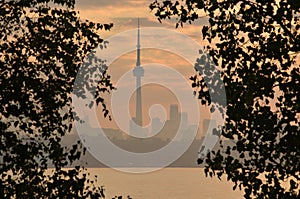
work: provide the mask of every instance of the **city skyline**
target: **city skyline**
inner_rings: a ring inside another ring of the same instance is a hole
[[[142,109],[142,116],[143,120],[142,122],[144,126],[150,126],[152,117],[159,117],[162,121],[169,110],[170,104],[180,104],[176,95],[168,88],[162,85],[156,84],[146,84],[141,86],[143,93],[140,100],[143,102]],[[121,87],[125,87],[129,85],[136,87],[136,80],[132,81],[132,77],[128,82],[122,82],[122,85],[118,82],[127,72],[132,76],[133,63],[137,64],[137,56],[136,45],[137,37],[139,30],[136,28],[128,33],[125,33],[120,39],[122,39],[121,44],[111,42],[111,46],[107,48],[113,51],[117,46],[122,48],[127,45],[134,47],[133,51],[123,54],[111,63],[109,64],[108,71],[111,75],[113,84],[117,87],[117,91],[112,91],[112,93],[117,92]],[[184,77],[186,82],[190,82],[189,77],[195,74],[195,71],[189,62],[188,62],[178,55],[170,52],[148,48],[140,48],[140,54],[142,54],[143,65],[147,65],[152,62],[159,63],[157,66],[167,66],[179,72]],[[201,111],[201,120],[205,118],[210,119],[209,107],[200,106],[200,102],[193,95],[193,91],[190,83],[188,83],[187,92],[183,90],[181,91],[186,93],[188,98],[199,104],[199,114]],[[182,82],[168,76],[164,76],[164,74],[157,74],[156,76],[146,71],[150,69],[146,67],[145,74],[147,74],[147,78],[159,78],[167,84],[171,84],[175,87],[181,89],[187,89],[182,87]],[[109,121],[102,116],[100,108],[98,114],[98,119],[101,127],[108,128],[118,128],[118,124],[114,121],[113,112],[109,112],[112,114],[112,121]],[[136,91],[132,93],[128,106],[131,118],[136,118],[136,112],[137,93]],[[149,46],[149,42],[153,41],[153,37],[147,29],[144,31],[144,26],[140,26],[143,45],[141,46]],[[190,123],[199,124],[201,129],[201,121],[197,120],[197,117],[190,116],[188,119]],[[107,98],[107,105],[110,111],[111,107],[110,95]],[[136,18],[134,22],[138,22]],[[109,53],[104,54],[109,56]],[[119,39],[116,41],[120,42]]]
[[[133,72],[133,74],[136,79],[136,97],[135,116],[129,122],[130,127],[129,128],[130,134],[135,134],[133,133],[139,134],[143,133],[144,129],[143,128],[143,120],[142,111],[143,113],[142,106],[142,88],[141,83],[142,79],[141,79],[144,75],[144,70],[142,66],[141,65],[141,61],[140,46],[141,48],[140,41],[140,27],[139,18],[138,20],[138,24],[137,43],[137,52],[136,65],[132,72]]]
[[[117,1],[106,2],[93,0],[89,1],[79,0],[74,8],[79,11],[82,18],[102,23],[113,23],[114,25],[110,31],[102,31],[101,34],[104,39],[108,40],[121,33],[131,30],[137,31],[137,19],[140,19],[143,47],[147,46],[156,39],[157,35],[146,34],[142,29],[151,27],[164,28],[173,31],[181,33],[194,40],[202,46],[206,44],[199,35],[202,26],[208,22],[205,18],[199,20],[193,25],[186,24],[184,28],[175,29],[175,24],[171,21],[166,21],[159,23],[154,14],[150,12],[149,5],[149,1],[126,0],[121,3]],[[142,115],[144,127],[150,125],[151,121],[150,114],[154,117],[158,116],[163,119],[160,115],[168,113],[169,105],[178,103],[176,96],[166,88],[154,84],[142,86],[143,92],[142,100],[144,105],[142,107],[143,111]],[[171,51],[147,48],[142,48],[140,51],[142,55],[143,64],[156,63],[167,66],[176,70],[181,74],[189,81],[190,77],[196,74],[193,64],[196,62],[196,58],[191,65],[185,58],[178,55]],[[136,51],[133,50],[122,55],[112,62],[108,67],[108,72],[111,76],[112,83],[118,88],[117,82],[125,73],[132,70],[132,66],[136,63]],[[99,107],[98,112],[98,119],[101,127],[110,128],[117,128],[118,126],[113,117],[111,122],[102,116],[102,111]],[[132,45],[136,46],[136,37],[131,40],[127,38],[122,38],[117,44],[109,43],[107,46],[108,49],[116,47],[121,48]],[[129,104],[129,110],[131,117],[135,117],[135,107],[136,93],[133,94]],[[211,118],[209,107],[200,106],[199,111],[201,114],[201,120],[205,118]],[[198,123],[201,129],[201,121],[197,121],[193,117],[189,117],[189,123]],[[180,86],[178,81],[170,80],[165,77],[167,82],[171,83],[176,87]],[[166,35],[166,40],[177,40],[171,35]],[[111,104],[107,96],[107,106],[111,111]],[[190,96],[193,97],[193,91],[190,82]],[[178,45],[181,49],[184,45],[179,40]],[[153,99],[158,93],[160,100]],[[199,48],[194,50],[198,52]],[[105,59],[106,57],[99,57]],[[195,98],[197,102],[199,101]]]

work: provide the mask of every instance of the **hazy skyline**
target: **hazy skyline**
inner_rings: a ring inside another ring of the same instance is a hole
[[[80,16],[84,19],[88,19],[96,22],[105,23],[114,23],[114,26],[111,31],[103,32],[103,38],[108,39],[125,31],[128,31],[137,28],[137,19],[140,18],[141,34],[141,47],[143,47],[150,44],[146,42],[155,40],[155,36],[147,35],[143,32],[143,28],[150,27],[159,27],[182,33],[196,41],[200,45],[204,44],[201,38],[201,27],[204,22],[205,24],[205,19],[198,20],[196,24],[191,25],[187,25],[183,28],[175,29],[175,23],[167,21],[161,24],[154,16],[154,14],[150,12],[149,5],[152,1],[135,1],[131,0],[119,1],[95,1],[97,0],[88,1],[78,0],[75,8],[80,11]],[[183,58],[173,52],[156,49],[141,49],[141,65],[157,63],[173,68],[181,74],[188,80],[188,78],[196,73],[192,65]],[[152,105],[158,104],[165,108],[165,112],[168,112],[168,108],[170,104],[177,103],[176,97],[168,88],[164,88],[161,86],[152,84],[143,87],[144,92],[143,92],[143,118],[145,118],[145,125],[150,124],[149,109]],[[115,85],[121,76],[134,68],[136,61],[136,51],[134,50],[119,57],[110,65],[108,70],[112,77],[112,81]],[[112,121],[104,120],[100,111],[99,118],[101,127],[110,127],[117,128],[114,119]],[[124,38],[117,47],[132,45],[136,46],[136,39],[130,40],[126,40],[129,38]],[[207,108],[201,107],[201,119],[207,118],[210,116]],[[129,107],[131,116],[134,116],[134,107],[135,99],[133,94]],[[192,116],[188,116],[191,123],[196,123]],[[178,40],[178,45],[181,49],[185,46]],[[165,38],[167,40],[174,40],[171,35]],[[167,81],[173,82],[166,76],[162,77]],[[190,85],[190,95],[193,96],[193,91]],[[174,85],[180,83],[173,80]],[[111,48],[110,44],[108,44],[108,48]],[[148,76],[146,72],[144,76]],[[160,96],[156,96],[159,92]],[[110,103],[107,104],[110,108]]]

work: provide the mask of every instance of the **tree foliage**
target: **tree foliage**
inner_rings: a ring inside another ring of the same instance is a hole
[[[71,94],[77,73],[85,58],[96,47],[103,42],[99,34],[100,29],[109,30],[113,24],[101,24],[83,20],[78,17],[78,13],[74,9],[75,0],[0,0],[0,7],[0,119],[0,198],[97,198],[104,197],[103,188],[95,186],[83,167],[78,166],[68,169],[64,169],[80,157],[84,151],[82,146],[78,143],[69,148],[62,147],[61,142],[62,137],[72,129],[72,122],[75,118],[72,111],[72,98]],[[113,88],[110,82],[110,78],[106,73],[105,63],[94,56],[90,55],[89,62],[93,63],[100,72],[84,64],[84,73],[80,76],[86,80],[96,72],[101,79],[93,85],[86,81],[78,82],[76,96],[85,97],[85,92],[97,84],[98,90],[94,91],[98,104],[102,104],[105,116],[107,111],[101,95]],[[51,163],[53,169],[47,169]]]
[[[210,44],[205,48],[211,59],[218,66],[226,90],[227,102],[225,109],[225,124],[219,131],[222,140],[230,140],[235,144],[231,146],[224,146],[220,150],[208,153],[206,160],[198,159],[199,163],[205,161],[205,173],[219,177],[223,175],[227,176],[227,180],[234,182],[234,190],[238,187],[244,190],[245,198],[299,198],[300,180],[300,70],[299,62],[300,40],[300,3],[296,0],[251,0],[247,1],[235,0],[193,0],[171,1],[167,0],[161,1],[156,0],[150,5],[150,9],[154,11],[159,20],[175,17],[177,21],[176,26],[189,22],[191,23],[201,17],[208,19],[208,23],[202,27],[202,35]],[[217,105],[217,101],[211,101],[201,74],[192,78],[193,86],[197,88],[198,97],[207,105]],[[199,69],[203,63],[200,58],[194,66]]]

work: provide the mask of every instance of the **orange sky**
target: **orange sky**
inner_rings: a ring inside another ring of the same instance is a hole
[[[128,30],[129,29],[136,28],[137,24],[136,19],[141,18],[141,27],[162,27],[166,28],[175,29],[175,23],[170,21],[164,21],[161,25],[157,20],[153,12],[150,12],[149,5],[153,0],[112,0],[108,1],[102,0],[77,0],[75,8],[79,11],[81,16],[83,18],[102,23],[114,23],[113,29],[109,32],[103,33],[104,38],[111,36],[119,32]],[[191,25],[187,24],[183,28],[179,28],[176,30],[185,34],[191,37],[197,41],[202,43],[201,34],[201,25],[206,22],[206,19],[198,19],[195,23]]]
[[[149,5],[151,1],[147,0],[121,0],[123,1],[115,0],[110,1],[98,0],[78,0],[75,8],[79,11],[82,18],[102,23],[114,23],[114,26],[111,31],[102,33],[103,39],[108,39],[124,32],[137,28],[137,18],[140,18],[141,32],[141,46],[145,45],[149,41],[142,29],[146,27],[157,27],[164,28],[181,33],[196,41],[200,46],[204,44],[201,37],[201,25],[207,21],[204,19],[199,20],[194,24],[190,25],[186,25],[182,28],[175,29],[175,22],[165,21],[161,24],[158,22],[153,13],[150,12]],[[141,52],[141,60],[142,64],[147,64],[156,63],[168,66],[174,69],[184,76],[188,80],[189,77],[195,74],[192,63],[187,62],[186,58],[180,56],[173,52],[170,52],[158,49],[143,49]],[[146,125],[150,123],[149,108],[155,104],[159,104],[164,107],[166,112],[168,113],[170,104],[176,103],[178,99],[166,88],[156,85],[147,85],[143,91],[143,110],[144,124]],[[109,66],[109,72],[112,76],[113,83],[115,83],[127,72],[132,70],[136,62],[136,51],[131,51],[120,56],[113,62]],[[191,123],[200,122],[200,129],[202,128],[201,124],[202,118],[209,118],[208,109],[203,107],[198,109],[201,115],[200,121],[196,121],[193,115],[188,116]],[[113,121],[109,122],[100,116],[100,123],[101,127],[110,127],[117,128],[113,116]],[[129,111],[132,117],[135,112],[134,103],[134,94],[130,100]],[[178,48],[184,48],[186,44],[182,43],[178,43]],[[128,45],[136,45],[136,40],[134,40],[134,44],[128,40]],[[122,41],[122,45],[126,45],[127,40],[124,36],[124,41]],[[190,86],[190,95],[192,96],[192,89]],[[175,39],[170,36],[170,40]],[[197,52],[198,52],[198,49],[193,49]],[[106,99],[110,99],[109,95]],[[109,107],[110,109],[110,103],[108,103]],[[194,100],[198,102],[196,98]]]
[[[159,27],[177,31],[196,41],[200,46],[205,44],[202,39],[201,34],[201,26],[206,23],[206,19],[200,19],[191,25],[187,24],[182,28],[175,29],[175,22],[163,21],[163,24],[160,24],[155,17],[154,13],[150,13],[149,5],[153,0],[77,0],[76,9],[80,11],[80,17],[102,23],[114,23],[112,30],[108,32],[103,32],[103,39],[109,39],[114,36],[133,29],[137,29],[137,18],[140,18],[141,30],[141,47],[145,46],[149,38],[144,35],[143,28],[148,27]],[[159,49],[144,49],[141,53],[141,59],[142,65],[152,63],[158,63],[173,68],[188,79],[190,76],[195,74],[192,64],[179,55],[173,52],[164,51]],[[176,96],[166,88],[156,85],[148,85],[143,88],[143,111],[144,125],[150,124],[150,116],[160,116],[151,113],[151,106],[158,104],[165,108],[168,118],[169,105],[177,102]],[[136,51],[132,50],[121,55],[109,65],[109,72],[112,76],[112,80],[115,85],[125,74],[134,68],[136,61]],[[114,119],[114,115],[112,121],[103,118],[98,114],[100,126],[106,128],[108,127],[117,128],[117,125]],[[199,129],[202,130],[202,120],[210,117],[208,109],[202,106],[198,111],[200,112]],[[128,109],[132,118],[135,113],[135,94],[130,96]],[[120,49],[127,45],[136,45],[136,40],[129,40],[124,36],[119,47]],[[184,48],[186,44],[178,42],[178,48]],[[107,96],[108,104],[108,108],[111,109],[110,100],[110,96]],[[198,122],[192,119],[193,115],[189,115],[190,123]],[[175,86],[177,82],[180,88],[180,82],[173,81]],[[176,39],[170,36],[169,40]],[[167,79],[167,75],[161,77]],[[300,58],[299,56],[298,63]],[[191,93],[192,96],[192,88]]]

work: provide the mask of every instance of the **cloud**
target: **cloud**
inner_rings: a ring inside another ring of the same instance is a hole
[[[78,0],[76,5],[76,9],[80,12],[80,16],[83,18],[102,23],[112,23],[115,25],[111,31],[103,33],[103,37],[106,38],[118,33],[135,28],[136,28],[137,24],[137,18],[140,18],[141,27],[162,27],[171,29],[175,30],[176,19],[164,20],[163,23],[159,23],[157,19],[154,15],[154,13],[150,12],[149,5],[153,0],[113,0],[109,1],[105,0]],[[191,24],[185,24],[183,29],[180,27],[176,30],[187,35],[191,37],[197,41],[202,41],[201,32],[201,27],[207,23],[207,18],[200,18]]]
[[[115,0],[109,0],[111,1],[103,0],[77,0],[76,3],[76,7],[82,8],[97,9],[100,7],[113,6],[119,6],[127,2],[129,2],[129,0],[121,0],[123,1]]]
[[[185,24],[183,28],[175,28],[176,19],[162,21],[164,23],[159,23],[153,12],[150,12],[149,5],[153,0],[77,0],[76,4],[76,8],[80,13],[80,18],[102,23],[113,23],[114,25],[111,31],[104,31],[100,33],[104,39],[108,39],[123,32],[135,29],[133,33],[119,38],[114,45],[112,42],[108,46],[109,49],[121,49],[130,46],[132,50],[120,56],[111,63],[108,71],[111,76],[114,83],[117,83],[121,76],[127,72],[132,70],[136,63],[136,38],[137,18],[140,18],[141,32],[142,36],[141,41],[142,48],[153,45],[157,39],[165,50],[159,49],[142,49],[141,54],[141,58],[142,64],[158,63],[173,68],[187,78],[195,74],[193,63],[190,63],[182,57],[175,53],[176,48],[180,48],[184,51],[190,51],[188,44],[184,42],[184,37],[175,37],[168,34],[164,34],[158,35],[152,32],[143,31],[143,28],[152,27],[159,27],[182,33],[196,41],[203,46],[201,27],[207,23],[207,18],[202,18],[191,24]],[[173,96],[165,89],[153,86],[143,89],[143,100],[145,112],[144,118],[148,117],[148,105],[155,103],[161,104],[168,109],[169,105],[176,102]],[[102,110],[99,106],[98,115],[99,120],[103,127],[117,127],[115,120],[109,121],[102,117]],[[181,82],[168,77],[169,74],[161,73],[162,78],[164,78],[165,82],[170,84],[177,88],[182,87]],[[100,54],[99,57],[104,59],[114,57],[114,51],[104,56]],[[167,40],[178,41],[173,45],[175,49],[168,47]],[[159,101],[153,101],[153,96],[158,97],[152,93],[160,93],[159,97]],[[130,111],[134,113],[135,107],[133,102],[129,107]],[[205,111],[200,110],[201,114],[209,113],[209,109]],[[144,78],[150,77],[146,70]],[[195,118],[190,118],[192,123],[196,123]],[[192,96],[192,90],[187,92]],[[107,105],[111,107],[109,99]],[[103,97],[110,99],[109,95]],[[194,49],[197,53],[199,49]],[[128,85],[133,82],[127,82]]]
[[[152,1],[150,0],[142,0],[144,1],[138,0],[109,0],[111,1],[105,0],[77,0],[76,3],[76,7],[81,8],[97,9],[105,7],[136,7],[134,8],[138,7],[147,6],[147,8]]]

